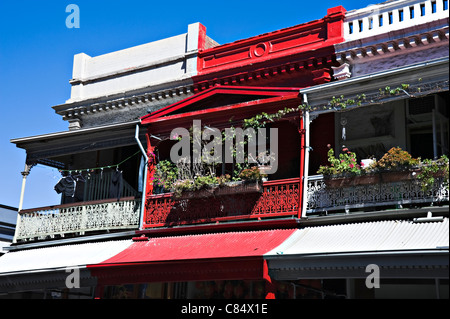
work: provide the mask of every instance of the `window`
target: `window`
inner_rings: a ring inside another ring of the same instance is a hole
[[[383,26],[383,16],[381,15],[379,15],[379,25],[380,27]]]
[[[403,12],[403,10],[399,10],[399,20],[401,23],[404,19]]]
[[[414,8],[412,5],[409,9],[410,13],[410,19],[413,19],[414,17]]]
[[[420,4],[421,17],[422,16],[426,15],[425,14],[425,4]]]
[[[393,22],[393,13],[391,12],[388,13],[389,24],[392,24]]]
[[[369,18],[369,30],[373,29],[373,18]]]
[[[436,13],[436,1],[432,1],[431,4],[432,9],[432,13]]]
[[[349,25],[349,34],[353,34],[353,22],[350,22]]]
[[[448,0],[443,0],[443,8],[444,10],[448,10]]]
[[[363,30],[363,21],[362,20],[358,20],[359,30],[359,32],[362,32]]]

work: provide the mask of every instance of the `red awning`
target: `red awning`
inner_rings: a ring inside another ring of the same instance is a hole
[[[233,232],[152,238],[147,241],[136,241],[132,245],[113,257],[101,263],[88,266],[94,276],[98,277],[99,283],[105,285],[146,282],[186,281],[205,280],[244,279],[264,279],[264,264],[263,255],[283,242],[293,233],[295,229],[281,229],[243,232]]]

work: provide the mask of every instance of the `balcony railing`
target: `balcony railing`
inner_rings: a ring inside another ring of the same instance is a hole
[[[341,211],[349,212],[350,209],[377,208],[392,206],[397,207],[404,205],[414,204],[418,205],[425,204],[435,204],[449,202],[449,191],[443,182],[443,178],[437,178],[431,188],[427,190],[422,189],[420,181],[416,178],[412,178],[404,180],[388,181],[381,178],[370,183],[354,183],[351,185],[345,184],[338,186],[330,186],[321,174],[314,176],[310,176],[308,180],[307,199],[307,214],[330,213]]]
[[[270,217],[298,216],[299,206],[299,178],[264,182],[261,191],[257,192],[237,192],[206,197],[180,198],[175,198],[173,193],[169,193],[149,196],[147,199],[144,221],[144,228],[148,228],[166,226],[236,220],[265,218]]]
[[[241,191],[227,192],[206,197],[176,197],[171,193],[147,196],[143,224],[143,228],[148,228],[239,220],[250,220],[279,217],[299,217],[300,198],[299,189],[300,178],[264,182],[256,191]],[[88,233],[98,233],[119,230],[137,230],[140,223],[139,219],[141,202],[134,197],[127,197],[119,201],[112,199],[78,203],[23,210],[19,212],[19,219],[16,229],[16,241],[29,241],[68,236],[79,236]],[[309,176],[308,183],[306,209],[307,215],[348,211],[352,209],[363,209],[412,204],[428,204],[449,203],[449,189],[439,177],[429,190],[423,191],[418,179],[387,181],[382,179],[369,183],[354,183],[350,185],[344,183],[338,186],[330,186],[321,175]]]
[[[128,197],[120,200],[112,199],[78,203],[23,210],[19,212],[19,220],[16,229],[16,241],[26,241],[53,238],[57,236],[63,237],[69,235],[83,235],[89,232],[102,232],[127,229],[137,229],[139,226],[140,204],[140,200],[133,197]]]

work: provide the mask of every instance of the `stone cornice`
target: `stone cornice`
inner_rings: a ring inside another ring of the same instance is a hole
[[[356,61],[359,59],[370,58],[396,52],[418,48],[423,50],[432,45],[444,45],[446,42],[448,46],[449,34],[449,28],[447,23],[447,26],[442,28],[414,34],[412,34],[406,30],[389,35],[389,41],[385,38],[379,42],[375,41],[377,37],[358,40],[336,45],[336,59],[341,63],[352,61]],[[401,36],[405,34],[411,34],[407,36]]]
[[[245,67],[237,69],[231,74],[228,70],[217,72],[212,76],[198,76],[194,77],[195,84],[193,86],[194,92],[201,91],[219,85],[254,85],[255,81],[266,79],[273,79],[279,76],[286,75],[295,75],[295,73],[307,72],[311,72],[319,70],[328,69],[332,66],[338,65],[334,54],[331,51],[319,57],[305,56],[297,58],[292,56],[290,62],[282,61],[272,61],[270,65],[252,65],[252,67],[246,68]]]
[[[68,120],[81,117],[79,116],[94,114],[100,112],[111,111],[125,108],[126,107],[140,107],[153,102],[168,100],[165,104],[171,104],[170,98],[188,96],[194,93],[193,92],[194,88],[191,80],[188,78],[183,80],[171,83],[173,86],[164,88],[161,85],[159,89],[152,86],[153,91],[147,91],[143,90],[132,92],[127,92],[127,96],[122,96],[125,94],[118,94],[115,96],[108,96],[100,98],[91,99],[53,106],[56,113],[62,116],[64,120]]]
[[[384,103],[392,100],[408,98],[408,93],[411,96],[417,97],[441,91],[448,91],[448,68],[449,62],[448,57],[444,58],[406,66],[391,70],[384,71],[362,76],[349,78],[340,81],[336,81],[299,90],[301,94],[307,94],[308,104],[315,109],[314,113],[320,113],[325,110],[333,96],[338,96],[342,95],[346,98],[356,99],[358,95],[366,94],[366,97],[362,104],[370,103],[368,104]],[[393,88],[402,84],[408,84],[410,93],[401,92],[397,95],[389,95],[383,96],[377,101],[374,96],[380,95],[379,90],[387,86]]]

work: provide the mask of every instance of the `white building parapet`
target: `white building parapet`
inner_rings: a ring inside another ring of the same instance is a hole
[[[368,7],[347,12],[344,22],[344,35],[345,41],[350,41],[377,35],[439,20],[449,17],[448,4],[448,0],[427,0],[423,1],[413,0],[397,0],[393,1],[388,1],[374,5],[369,5]]]
[[[173,81],[188,79],[197,74],[197,55],[198,51],[216,43],[207,37],[205,27],[199,23],[189,24],[187,33],[98,56],[92,57],[84,53],[74,55],[73,73],[72,78],[69,82],[72,86],[71,97],[66,103],[74,102],[132,91]]]

